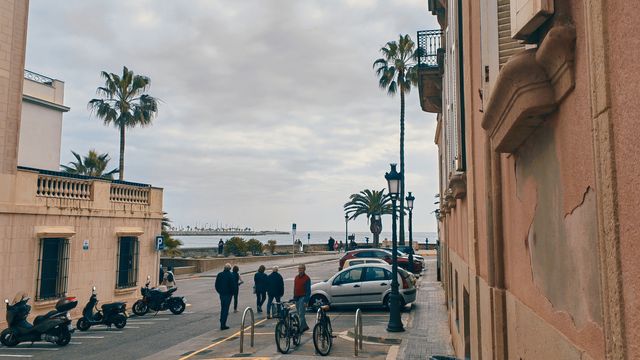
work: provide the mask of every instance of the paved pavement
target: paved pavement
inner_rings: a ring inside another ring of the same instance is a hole
[[[398,353],[397,360],[424,360],[433,355],[454,355],[451,341],[450,330],[447,315],[444,290],[440,282],[436,281],[436,260],[427,258],[426,263],[426,269],[419,281],[420,285],[416,301],[413,305],[413,314]]]

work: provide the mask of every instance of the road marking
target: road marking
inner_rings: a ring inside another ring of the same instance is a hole
[[[104,339],[104,336],[73,336],[74,339]]]
[[[239,336],[240,332],[241,331],[239,331],[234,334],[228,337],[214,343],[194,352],[190,354],[180,358],[179,360],[185,360],[190,358],[202,352],[210,349],[235,337]],[[255,323],[254,325],[257,325],[262,323],[266,321],[267,319],[265,318]]]
[[[34,356],[32,355],[27,355],[9,354],[0,354],[0,357],[6,357],[23,358],[31,358]]]
[[[69,344],[76,345],[80,345],[83,343],[81,342],[69,342]],[[76,338],[78,337],[73,337]]]
[[[26,350],[45,351],[57,351],[60,349],[58,348],[51,348],[33,347],[3,347],[4,350]]]
[[[154,322],[144,321],[129,321],[129,323],[133,324],[146,325],[150,325],[155,324]]]

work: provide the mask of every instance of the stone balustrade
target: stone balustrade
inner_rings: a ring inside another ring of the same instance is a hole
[[[42,197],[62,198],[71,199],[79,199],[90,200],[92,196],[92,188],[91,181],[46,175],[38,174],[36,195]]]
[[[110,190],[110,201],[115,202],[119,202],[141,204],[149,204],[149,187],[140,187],[127,185],[117,184],[112,183]]]

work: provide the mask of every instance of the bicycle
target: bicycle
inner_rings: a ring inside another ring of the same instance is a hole
[[[313,341],[316,352],[322,356],[326,356],[330,353],[332,346],[333,338],[331,322],[329,317],[327,316],[326,311],[329,310],[329,305],[324,305],[319,308],[317,312],[316,319],[316,323],[313,329]]]
[[[277,302],[275,304],[278,316],[278,322],[275,328],[275,338],[278,351],[283,354],[287,354],[291,347],[292,341],[294,346],[298,346],[301,342],[300,321],[298,315],[294,309],[296,308],[295,301],[290,301],[285,303]]]

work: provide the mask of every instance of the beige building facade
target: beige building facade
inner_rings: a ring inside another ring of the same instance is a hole
[[[420,32],[418,42],[430,55],[420,60],[420,99],[422,110],[437,114],[436,138],[440,159],[440,208],[438,213],[443,285],[446,290],[453,344],[458,357],[479,359],[640,359],[640,274],[638,236],[640,225],[640,193],[635,185],[640,169],[633,156],[639,153],[640,106],[633,96],[638,94],[640,21],[633,1],[579,0],[430,0],[429,9],[441,25],[437,48]]]
[[[22,130],[29,131],[29,124],[22,128],[21,119],[24,115],[23,96],[37,96],[29,90],[30,80],[25,80],[24,63],[28,9],[28,0],[0,0],[0,272],[4,275],[0,286],[0,297],[11,298],[18,292],[25,291],[32,297],[32,316],[51,310],[61,296],[77,296],[81,304],[74,312],[79,313],[91,294],[91,286],[97,287],[101,301],[121,300],[131,302],[139,297],[139,287],[144,284],[147,275],[151,276],[153,282],[157,281],[159,262],[158,253],[155,249],[155,237],[160,234],[162,214],[162,190],[148,185],[67,175],[49,169],[20,167],[19,153]],[[5,322],[5,308],[0,306],[0,324]],[[53,84],[51,91],[55,92],[57,87]],[[63,102],[60,94],[58,105]]]

